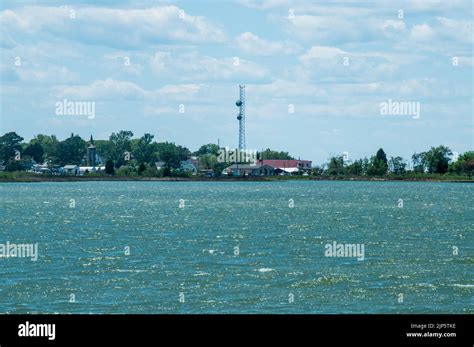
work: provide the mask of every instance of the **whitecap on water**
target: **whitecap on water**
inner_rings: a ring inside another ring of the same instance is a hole
[[[210,275],[209,273],[201,271],[199,271],[192,276],[196,276],[194,277],[202,276],[206,276]]]
[[[437,286],[434,285],[429,283],[419,283],[418,286],[421,287],[426,287],[430,288],[437,289]]]
[[[114,271],[119,272],[130,272],[135,273],[146,272],[146,270],[132,269],[118,269]]]
[[[453,284],[452,286],[454,287],[465,288],[474,288],[474,284]]]
[[[263,273],[275,271],[274,269],[270,268],[261,268],[256,271]]]

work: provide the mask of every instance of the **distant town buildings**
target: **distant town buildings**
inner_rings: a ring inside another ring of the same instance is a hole
[[[229,175],[236,176],[270,176],[275,175],[275,169],[269,165],[263,164],[233,164],[224,171]]]
[[[256,164],[233,164],[224,170],[224,173],[233,176],[264,176],[283,175],[302,174],[306,174],[310,172],[312,162],[307,160],[275,160],[258,160]]]

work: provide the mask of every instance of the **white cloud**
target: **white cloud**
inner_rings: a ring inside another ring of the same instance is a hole
[[[278,53],[291,54],[297,51],[298,49],[297,45],[293,43],[289,42],[278,42],[265,40],[250,32],[245,32],[235,38],[236,42],[239,48],[245,52],[257,55],[273,55]]]
[[[156,73],[162,72],[171,61],[171,54],[168,52],[156,52],[152,58],[151,57],[150,66],[151,66],[153,71]]]
[[[445,38],[469,44],[473,43],[473,21],[455,20],[443,17],[437,17],[437,21],[439,25],[437,29],[440,35],[444,36]]]
[[[267,69],[251,61],[237,57],[236,61],[234,57],[222,58],[217,58],[201,54],[195,51],[180,53],[156,52],[150,60],[150,65],[153,71],[159,75],[172,76],[181,80],[230,80],[237,79],[256,80],[266,78],[269,74]]]
[[[343,55],[347,55],[347,52],[335,47],[317,46],[313,46],[304,54],[300,56],[300,60],[304,63],[309,63],[315,60],[334,60],[339,58],[343,56]]]
[[[34,82],[58,83],[71,82],[77,79],[77,75],[69,70],[69,69],[63,66],[50,65],[46,67],[42,66],[24,67],[17,69],[18,73],[20,77],[23,81]]]
[[[201,84],[192,84],[166,85],[156,90],[147,90],[132,82],[111,79],[111,77],[104,80],[97,80],[87,85],[69,86],[63,86],[54,88],[54,93],[57,98],[70,98],[82,100],[107,100],[105,99],[120,100],[124,99],[133,100],[152,100],[157,98],[186,99],[195,96],[205,86]]]
[[[407,40],[406,44],[411,44],[416,43],[418,48],[424,49],[430,51],[436,51],[441,53],[454,50],[465,54],[471,51],[473,43],[473,22],[464,20],[456,20],[444,17],[437,17],[425,23],[414,25],[411,29],[409,38],[411,41]]]
[[[423,24],[415,25],[412,27],[411,32],[410,34],[413,39],[417,41],[426,41],[431,40],[435,36],[435,32],[434,31],[428,24],[424,23]]]
[[[364,53],[356,52],[349,52],[336,47],[324,46],[313,46],[305,53],[298,57],[301,62],[301,66],[294,68],[294,75],[298,76],[297,78],[319,83],[326,82],[368,82],[373,81],[379,78],[385,78],[398,69],[398,64],[393,58],[388,59],[386,55],[369,52]]]
[[[309,15],[303,14],[305,15],[295,15],[293,19],[290,20],[286,17],[282,17],[281,20],[286,26],[287,32],[291,35],[304,40],[318,40],[322,41],[333,40],[338,40],[343,38],[347,39],[351,36],[358,32],[353,27],[353,23],[340,17],[329,17]],[[347,33],[348,36],[344,36],[342,32]]]
[[[193,96],[200,92],[204,85],[200,84],[182,84],[180,85],[166,85],[161,88],[157,91],[157,95],[162,96],[166,96],[170,97],[174,95],[175,96],[182,98],[183,95],[188,96]]]
[[[225,35],[221,28],[211,24],[203,17],[185,14],[184,18],[180,18],[180,8],[173,6],[165,6],[142,9],[117,9],[97,7],[49,7],[27,6],[13,10],[7,10],[0,12],[0,20],[2,24],[2,33],[17,32],[28,34],[33,34],[37,37],[42,34],[52,36],[56,38],[65,38],[91,44],[98,44],[106,46],[136,48],[148,44],[162,43],[166,41],[173,42],[189,42],[193,43],[208,42],[221,42],[225,40]],[[74,11],[73,19],[70,11]]]
[[[461,56],[459,57],[458,58],[458,64],[461,66],[474,66],[474,57],[470,56],[470,57],[465,56]]]
[[[148,95],[146,91],[134,83],[126,81],[121,81],[108,78],[104,80],[97,80],[88,85],[66,86],[55,88],[55,93],[57,97],[62,98],[68,97],[81,100],[87,100],[110,99],[118,98],[133,99],[142,99]]]
[[[400,20],[387,20],[383,22],[382,26],[382,30],[387,32],[394,31],[404,31],[406,28],[405,22]]]
[[[281,7],[287,7],[291,4],[289,0],[240,0],[239,2],[243,5],[247,7],[252,8],[264,10]]]

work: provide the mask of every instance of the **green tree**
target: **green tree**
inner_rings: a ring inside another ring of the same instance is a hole
[[[216,176],[218,177],[222,175],[223,170],[227,167],[230,166],[230,163],[224,162],[217,162],[212,166],[211,170],[212,169],[215,175]]]
[[[94,143],[96,147],[97,155],[101,158],[107,162],[108,159],[112,160],[114,156],[113,145],[113,143],[109,140],[94,140]]]
[[[109,139],[112,144],[112,156],[113,157],[109,158],[114,160],[116,167],[120,167],[126,163],[125,152],[131,152],[131,139],[133,136],[133,132],[121,130],[117,133],[112,133]]]
[[[163,170],[163,177],[170,177],[171,175],[171,169],[169,167],[165,167]]]
[[[203,145],[197,150],[199,151],[194,152],[193,155],[198,156],[213,154],[215,156],[217,156],[218,155],[219,147],[217,144],[205,144],[207,145]]]
[[[342,175],[345,173],[344,162],[344,158],[341,154],[340,156],[335,156],[331,157],[327,166],[327,171],[329,175]]]
[[[149,165],[151,164],[145,164],[146,168],[141,174],[142,176],[147,177],[162,177],[163,173],[162,170],[157,170],[155,164]]]
[[[23,153],[24,155],[28,155],[32,157],[37,163],[41,163],[43,160],[44,151],[43,147],[40,143],[36,142],[37,143],[30,143],[25,149]]]
[[[383,149],[381,148],[377,151],[376,156],[376,158],[381,161],[386,165],[388,164],[387,157]]]
[[[346,170],[347,174],[357,176],[362,176],[364,173],[364,163],[362,159],[359,159],[348,165],[347,164]]]
[[[322,176],[324,173],[324,169],[322,167],[318,166],[314,166],[312,169],[311,174],[315,176]]]
[[[44,162],[55,164],[59,164],[59,142],[55,135],[47,136],[49,135],[38,134],[30,141],[30,145],[37,144],[41,145],[44,151],[43,158]]]
[[[388,169],[388,166],[383,161],[378,159],[374,156],[370,159],[369,165],[367,171],[367,175],[372,176],[382,176],[386,174]]]
[[[199,168],[202,169],[213,169],[214,167],[218,162],[217,158],[215,155],[211,154],[204,154],[199,157]]]
[[[154,163],[157,159],[157,145],[153,141],[154,135],[146,133],[140,138],[132,141],[132,152],[137,161],[143,163]]]
[[[412,156],[413,171],[419,173],[424,173],[426,168],[426,166],[425,153],[414,153]]]
[[[447,173],[451,154],[452,156],[452,151],[447,147],[441,145],[437,147],[431,147],[430,150],[424,153],[424,158],[426,162],[427,168],[429,173],[437,173],[442,174]]]
[[[158,143],[157,148],[159,155],[159,159],[164,162],[166,167],[170,169],[174,168],[175,169],[180,167],[180,162],[187,159],[190,155],[190,151],[184,147],[175,145],[174,143],[165,142],[163,143]]]
[[[106,162],[105,167],[105,173],[110,175],[114,175],[115,173],[114,164],[112,160],[110,159],[109,158]]]
[[[406,171],[406,164],[403,159],[402,157],[398,156],[396,157],[391,157],[391,158],[388,163],[390,172],[391,172],[397,175],[404,174]]]
[[[142,175],[142,174],[147,168],[145,164],[146,163],[141,162],[139,166],[138,167],[138,174],[141,175]]]
[[[282,151],[280,152],[272,150],[268,148],[262,152],[258,152],[257,157],[259,158],[257,159],[272,160],[292,160],[295,159],[291,156],[290,156],[288,152],[284,152]]]
[[[15,132],[9,132],[0,137],[0,160],[7,162],[10,160],[15,160],[15,155],[17,150],[20,154],[22,149],[21,143],[24,139]]]
[[[367,174],[370,176],[381,176],[386,175],[386,174],[388,170],[388,163],[386,155],[382,148],[380,148],[377,152],[375,156],[372,157],[369,163],[367,170]]]
[[[458,157],[458,159],[449,166],[449,172],[451,172],[457,174],[463,174],[468,175],[470,179],[471,177],[474,172],[474,151],[468,151]]]
[[[58,160],[59,164],[63,166],[69,164],[80,165],[86,154],[86,142],[78,135],[71,134],[69,138],[59,143],[58,154]]]

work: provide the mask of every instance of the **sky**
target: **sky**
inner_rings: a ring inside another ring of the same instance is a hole
[[[233,148],[238,147],[238,109],[235,104],[239,94],[239,84],[246,85],[246,141],[248,149],[271,149],[287,151],[297,158],[312,160],[314,164],[323,164],[330,156],[344,153],[348,161],[371,156],[382,146],[388,157],[400,155],[407,160],[414,153],[442,144],[459,153],[474,149],[473,124],[473,1],[298,1],[276,0],[194,1],[102,0],[70,2],[2,0],[0,6],[1,46],[0,134],[13,131],[29,140],[37,134],[54,134],[61,140],[74,133],[86,138],[107,139],[113,131],[130,130],[138,137],[151,132],[157,141],[171,141],[196,151],[202,144],[216,143]],[[58,114],[57,105],[64,102],[87,102],[94,105],[94,117],[79,111],[74,114]],[[393,107],[408,103],[419,106],[419,115],[392,107],[389,114],[380,110],[390,101]]]

